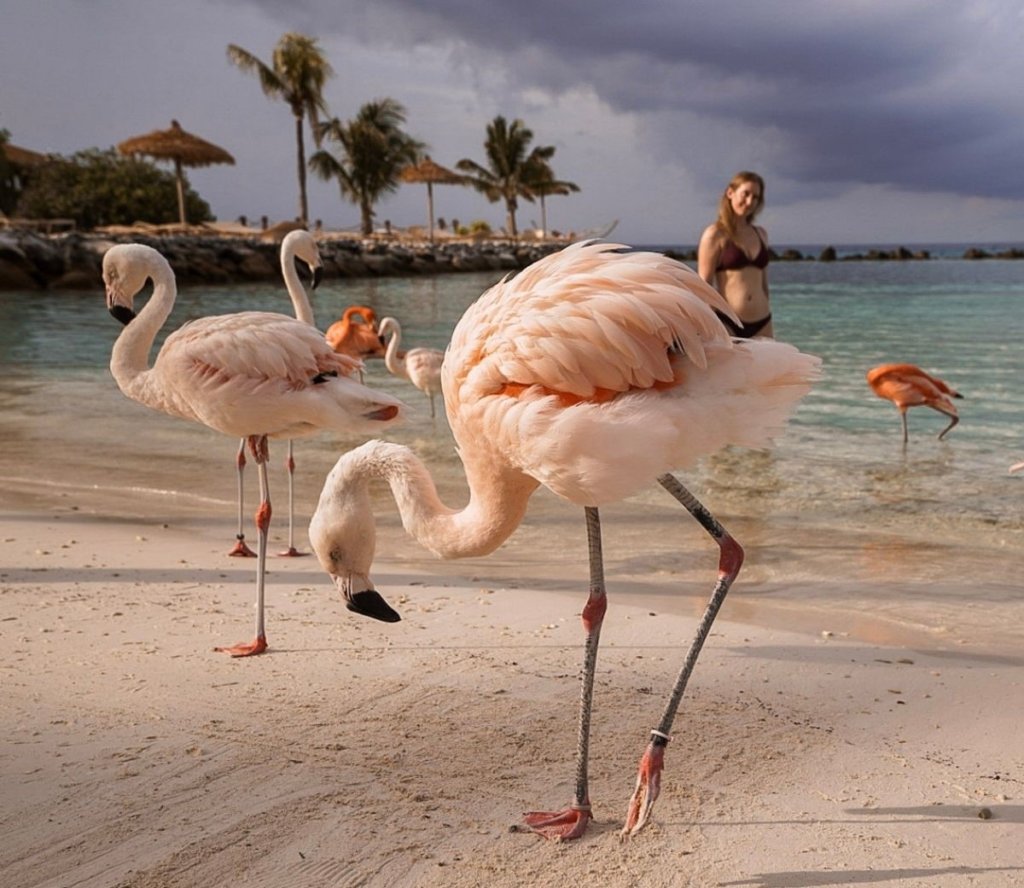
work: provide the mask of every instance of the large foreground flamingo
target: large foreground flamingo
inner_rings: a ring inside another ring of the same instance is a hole
[[[401,327],[394,317],[385,317],[380,324],[380,336],[388,341],[385,356],[385,363],[389,373],[407,380],[429,397],[431,417],[435,418],[435,395],[441,394],[441,369],[445,352],[434,348],[420,347],[410,349],[400,355]]]
[[[478,556],[492,552],[519,526],[531,495],[541,484],[585,510],[590,556],[590,593],[582,614],[586,633],[574,801],[565,811],[527,813],[526,823],[544,836],[566,839],[582,835],[591,816],[587,774],[591,704],[599,635],[606,606],[598,506],[630,495],[655,479],[694,516],[720,546],[718,581],[660,721],[640,761],[636,789],[629,804],[624,833],[635,833],[646,823],[659,791],[664,752],[684,689],[712,623],[742,563],[743,549],[669,471],[691,465],[701,456],[729,444],[760,447],[779,430],[818,374],[820,360],[772,340],[733,341],[714,311],[732,314],[725,300],[687,267],[655,252],[629,252],[619,245],[584,243],[570,246],[494,286],[467,310],[454,331],[443,366],[445,407],[469,483],[469,503],[460,510],[443,505],[425,465],[406,447],[373,440],[342,456],[328,476],[310,526],[310,539],[316,554],[351,609],[388,622],[400,619],[369,580],[376,537],[368,482],[377,477],[389,482],[408,532],[442,558]]]
[[[325,333],[325,340],[335,352],[359,358],[384,357],[385,351],[383,341],[378,329],[375,311],[371,307],[360,305],[352,305],[345,309],[341,318],[330,326]]]
[[[321,280],[323,268],[316,240],[311,233],[302,228],[287,233],[282,242],[280,256],[282,274],[297,319],[315,327],[315,318],[309,298],[296,270],[295,260],[299,259],[306,264],[312,274],[312,288],[316,289]],[[228,555],[239,557],[256,557],[245,542],[244,525],[244,478],[246,439],[241,438],[236,460],[238,496],[236,544]],[[300,554],[294,544],[294,464],[293,441],[289,438],[286,465],[288,476],[288,546],[281,556],[296,556]]]
[[[957,409],[951,398],[963,397],[942,380],[927,373],[915,365],[904,363],[891,363],[877,366],[869,371],[866,376],[869,385],[877,396],[892,401],[900,412],[904,443],[908,442],[907,410],[914,406],[928,406],[948,416],[952,421],[937,435],[940,441],[959,421]]]
[[[258,537],[256,632],[254,642],[216,649],[238,657],[261,653],[267,647],[264,626],[264,587],[267,540],[271,511],[267,479],[268,437],[292,439],[326,429],[347,433],[379,434],[397,419],[404,405],[392,397],[363,386],[349,377],[359,366],[356,360],[334,354],[314,327],[304,321],[279,314],[254,311],[195,319],[168,335],[151,368],[147,361],[156,335],[168,317],[176,297],[175,276],[164,256],[145,245],[129,244],[111,247],[102,259],[108,309],[125,327],[112,348],[110,369],[121,391],[133,400],[173,416],[196,421],[225,434],[246,439],[259,471],[261,502],[256,514]],[[136,317],[132,302],[149,278],[153,281],[153,294]]]

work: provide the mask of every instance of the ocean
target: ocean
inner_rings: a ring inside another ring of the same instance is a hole
[[[1024,260],[960,260],[966,245],[945,245],[926,261],[776,262],[769,269],[776,336],[823,358],[824,376],[804,401],[786,432],[763,454],[731,449],[712,456],[680,479],[719,516],[748,552],[744,571],[722,615],[941,647],[975,643],[1012,648],[1024,640],[1024,594],[1019,579],[1024,563],[1024,476],[1007,476],[1008,465],[1024,458],[1024,426],[1018,388],[1024,332]],[[73,503],[80,513],[153,521],[191,520],[227,549],[234,536],[236,441],[143,408],[120,395],[106,365],[120,325],[106,314],[100,282],[94,292],[0,293],[0,476],[5,510]],[[609,584],[627,594],[647,594],[662,607],[698,612],[717,560],[709,540],[656,485],[625,503],[604,510]],[[562,590],[585,589],[585,540],[580,511],[541,490],[523,526],[497,554],[469,565],[440,565],[405,537],[385,490],[379,492],[380,554],[413,571],[470,574],[489,584],[552,583]],[[444,347],[459,316],[500,274],[326,281],[313,296],[318,325],[325,329],[350,304],[364,304],[403,323],[403,346]],[[871,393],[864,374],[877,363],[914,362],[959,389],[961,422],[941,443],[937,438],[947,419],[923,407],[909,412],[910,443],[903,447],[897,410]],[[416,449],[435,473],[442,497],[457,507],[466,493],[444,416],[432,422],[426,397],[372,361],[365,380],[402,398],[412,407],[412,420],[389,436]],[[251,309],[291,312],[282,286],[183,287],[167,331],[192,317]],[[295,443],[300,542],[326,472],[339,454],[360,441],[325,435]],[[272,446],[275,536],[284,533],[283,445]],[[255,504],[255,473],[250,471],[249,502]]]

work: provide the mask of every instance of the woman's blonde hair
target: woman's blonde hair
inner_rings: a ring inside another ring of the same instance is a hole
[[[751,224],[765,204],[765,187],[763,178],[757,173],[750,171],[741,171],[735,174],[723,191],[719,204],[717,225],[722,229],[732,238],[736,236],[736,224],[737,218],[728,195],[730,191],[746,183],[756,184],[760,190],[760,196],[747,217]]]

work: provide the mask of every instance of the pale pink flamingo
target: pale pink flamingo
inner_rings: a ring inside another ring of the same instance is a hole
[[[312,234],[306,230],[300,229],[289,232],[283,239],[280,254],[280,261],[283,278],[294,308],[296,319],[315,327],[315,318],[310,301],[296,269],[295,260],[299,259],[306,264],[312,275],[312,289],[316,288],[321,280],[323,268],[317,243]],[[228,554],[237,557],[256,557],[245,542],[244,525],[244,476],[246,439],[242,437],[236,457],[238,496],[236,544]],[[286,464],[288,475],[288,546],[281,556],[297,556],[301,554],[294,545],[294,468],[293,442],[289,438]]]
[[[868,371],[866,378],[870,387],[878,397],[892,401],[900,412],[904,444],[908,442],[907,410],[914,406],[928,406],[948,416],[951,421],[938,435],[940,441],[959,421],[957,409],[951,398],[962,398],[960,394],[942,380],[927,373],[915,365],[906,363],[891,363],[878,366]]]
[[[744,557],[740,545],[670,472],[729,444],[760,448],[779,430],[819,373],[820,360],[769,339],[733,340],[713,310],[733,314],[723,298],[686,266],[657,253],[631,252],[615,244],[581,243],[550,256],[493,287],[466,311],[453,333],[443,366],[445,408],[469,484],[469,503],[460,510],[442,504],[428,470],[408,447],[373,440],[341,456],[328,476],[310,526],[310,543],[350,609],[388,622],[401,619],[374,588],[369,576],[376,543],[369,482],[376,477],[389,482],[407,532],[442,558],[481,556],[494,551],[519,526],[531,495],[541,484],[585,510],[590,556],[590,593],[582,615],[586,633],[574,800],[564,812],[529,812],[525,823],[544,836],[565,839],[582,836],[591,815],[587,776],[591,704],[598,639],[606,607],[598,506],[630,495],[655,479],[692,514],[721,547],[718,580],[663,715],[644,752],[623,833],[636,833],[647,821],[659,791],[664,753],[678,706],[704,640]]]
[[[196,421],[224,434],[246,439],[259,471],[261,503],[255,515],[258,535],[255,641],[217,649],[237,657],[261,653],[267,647],[264,626],[264,585],[267,542],[271,511],[267,479],[268,437],[291,439],[328,429],[340,432],[373,434],[388,428],[405,408],[398,399],[365,387],[350,378],[359,362],[332,352],[316,329],[308,323],[280,314],[254,311],[195,319],[168,335],[151,368],[147,363],[154,339],[170,313],[176,297],[175,275],[161,253],[145,245],[129,244],[111,247],[103,257],[103,274],[109,311],[126,326],[113,346],[110,369],[121,391],[129,398],[170,415]],[[149,278],[153,281],[153,294],[136,317],[133,307],[134,298]]]
[[[435,395],[442,393],[441,372],[444,352],[438,349],[423,347],[412,348],[400,355],[401,327],[394,317],[386,317],[380,323],[380,336],[387,341],[387,349],[385,353],[385,364],[390,373],[400,378],[406,379],[429,398],[431,418],[435,418]]]
[[[1024,461],[1011,465],[1009,468],[1009,473],[1013,474],[1024,470]]]
[[[383,341],[378,329],[375,310],[367,306],[353,305],[345,309],[341,318],[326,329],[325,339],[335,352],[363,359],[375,357],[384,357],[385,351]]]

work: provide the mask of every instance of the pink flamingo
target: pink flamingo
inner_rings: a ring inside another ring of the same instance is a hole
[[[321,280],[323,268],[316,240],[311,233],[301,228],[287,233],[282,242],[280,256],[282,275],[293,306],[296,319],[315,327],[314,313],[308,296],[296,270],[295,259],[299,259],[306,264],[312,275],[312,288],[316,289]],[[228,554],[235,557],[256,557],[246,543],[244,531],[244,478],[246,439],[242,437],[236,457],[238,496],[236,544]],[[294,466],[293,441],[289,438],[286,464],[288,475],[288,547],[280,556],[293,557],[301,555],[294,545]]]
[[[110,369],[121,391],[129,398],[167,414],[198,422],[224,434],[245,438],[258,467],[261,501],[255,517],[258,533],[256,623],[255,641],[216,649],[237,656],[259,654],[267,648],[264,626],[264,596],[266,551],[271,509],[267,480],[268,437],[290,439],[328,429],[340,432],[373,434],[389,427],[405,408],[399,400],[361,385],[351,378],[359,362],[333,353],[315,328],[304,321],[279,314],[254,311],[195,319],[168,335],[151,368],[147,363],[154,339],[170,313],[176,297],[175,275],[161,253],[145,245],[128,244],[111,247],[103,257],[103,274],[109,311],[126,326],[112,348]],[[149,278],[153,281],[153,294],[136,317],[132,302]]]
[[[892,401],[900,412],[904,444],[908,442],[907,410],[914,406],[928,406],[948,416],[952,421],[937,435],[940,441],[959,421],[957,409],[951,398],[963,397],[939,378],[930,375],[915,365],[904,363],[891,363],[878,366],[867,372],[867,382],[878,397]]]
[[[341,318],[330,326],[325,333],[325,339],[335,352],[359,358],[385,357],[384,347],[378,328],[375,311],[370,307],[359,305],[352,305],[345,309]]]
[[[388,341],[385,356],[385,365],[391,374],[409,381],[417,388],[426,394],[429,400],[431,417],[435,417],[435,395],[442,393],[441,372],[444,352],[435,348],[417,347],[400,354],[401,327],[394,317],[385,317],[380,324],[380,336]]]
[[[342,456],[328,475],[310,526],[310,543],[350,609],[388,622],[401,619],[375,589],[369,575],[376,545],[369,482],[376,477],[389,482],[407,531],[427,548],[444,558],[486,555],[496,549],[521,523],[531,494],[542,484],[571,503],[584,507],[590,552],[590,592],[582,616],[586,635],[573,803],[564,811],[527,813],[525,822],[541,835],[562,839],[581,837],[591,816],[587,773],[592,692],[599,635],[606,607],[598,506],[628,496],[655,479],[695,517],[720,547],[718,581],[662,717],[642,756],[623,832],[633,834],[647,822],[659,790],[665,748],[687,682],[712,623],[742,563],[743,550],[714,517],[669,472],[729,444],[760,448],[780,429],[819,372],[820,360],[785,344],[767,339],[733,340],[715,313],[733,314],[724,299],[686,266],[657,253],[633,252],[614,244],[580,243],[554,254],[494,286],[466,311],[453,333],[442,370],[446,411],[467,476],[470,502],[460,510],[442,504],[427,468],[407,447],[372,440]]]

